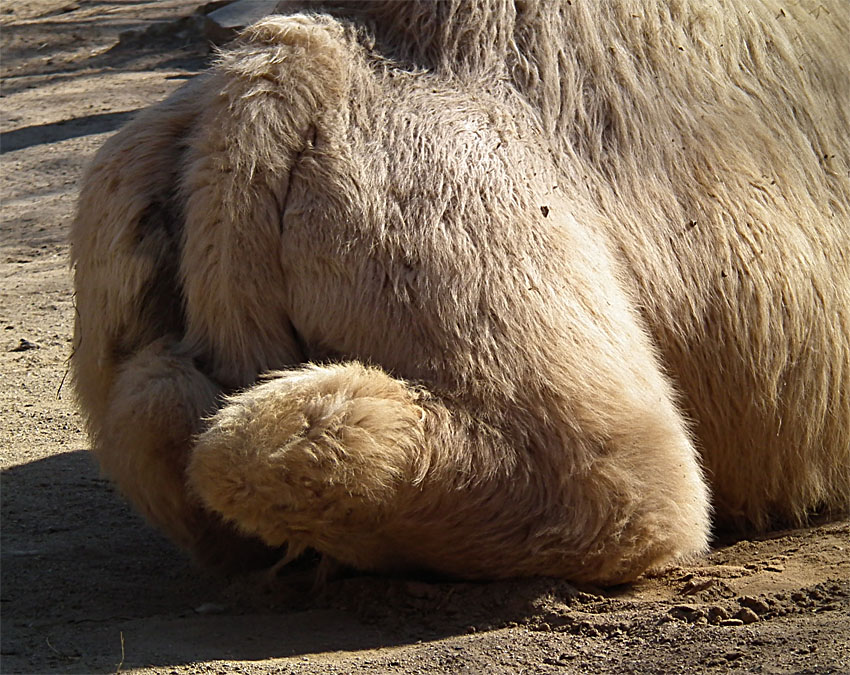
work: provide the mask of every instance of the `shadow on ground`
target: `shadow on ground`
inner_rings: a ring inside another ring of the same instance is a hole
[[[124,665],[178,665],[201,661],[252,660],[336,651],[354,651],[426,641],[523,620],[544,588],[571,598],[578,592],[570,584],[548,581],[481,584],[427,583],[421,580],[376,578],[340,574],[320,591],[313,588],[314,571],[307,562],[274,579],[263,573],[248,578],[220,579],[199,571],[179,552],[134,514],[99,474],[91,455],[82,449],[14,467],[2,473],[3,672],[114,672],[124,639]],[[106,654],[92,660],[87,645],[94,639]]]
[[[94,114],[46,124],[27,126],[0,134],[0,154],[18,150],[40,144],[53,143],[88,135],[114,131],[131,120],[138,110]]]

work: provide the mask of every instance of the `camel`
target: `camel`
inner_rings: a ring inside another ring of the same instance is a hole
[[[850,506],[850,35],[850,11],[844,1],[720,0],[709,5],[698,0],[481,0],[328,2],[298,3],[247,28],[208,71],[142,113],[102,146],[85,176],[71,235],[77,310],[72,376],[100,467],[145,516],[203,561],[236,567],[293,559],[307,548],[353,568],[378,571],[425,570],[467,580],[547,575],[596,584],[616,584],[705,551],[714,531],[753,531],[806,523],[814,513],[846,515]]]

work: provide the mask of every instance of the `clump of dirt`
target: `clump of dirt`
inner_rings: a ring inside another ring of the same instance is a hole
[[[454,583],[437,579],[370,577],[337,570],[315,589],[315,560],[303,560],[282,572],[227,580],[199,571],[129,510],[91,461],[81,423],[64,385],[74,313],[66,239],[81,171],[103,140],[141,108],[162,98],[206,66],[210,47],[192,26],[201,3],[184,0],[104,2],[100,1],[38,0],[6,4],[0,12],[3,60],[0,123],[3,204],[0,231],[0,389],[2,453],[2,671],[9,673],[377,673],[457,673],[690,672],[850,673],[850,520],[719,545],[706,559],[645,578],[629,586],[605,590],[545,579],[492,583]]]

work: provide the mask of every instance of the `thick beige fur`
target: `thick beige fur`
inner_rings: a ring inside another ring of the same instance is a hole
[[[79,314],[73,363],[76,387],[102,467],[145,515],[204,558],[286,545],[291,556],[308,547],[362,569],[427,569],[471,579],[545,574],[601,583],[629,581],[645,570],[704,550],[714,523],[745,530],[804,523],[817,510],[846,515],[850,500],[850,5],[835,1],[698,0],[447,0],[436,2],[309,3],[303,13],[271,17],[248,29],[208,72],[139,117],[105,144],[85,178],[72,237]]]

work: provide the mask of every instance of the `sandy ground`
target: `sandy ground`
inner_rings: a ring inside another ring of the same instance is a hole
[[[850,521],[741,541],[720,543],[706,559],[626,587],[603,591],[546,579],[493,584],[458,584],[425,579],[342,576],[313,591],[309,565],[275,578],[219,579],[200,571],[127,508],[94,466],[65,378],[74,311],[66,239],[81,169],[105,138],[140,108],[165,96],[205,66],[208,51],[186,18],[199,6],[190,0],[101,2],[41,0],[0,4],[2,59],[0,282],[0,444],[2,461],[2,673],[576,673],[679,672],[850,673]],[[118,42],[120,33],[130,30],[142,37]]]

